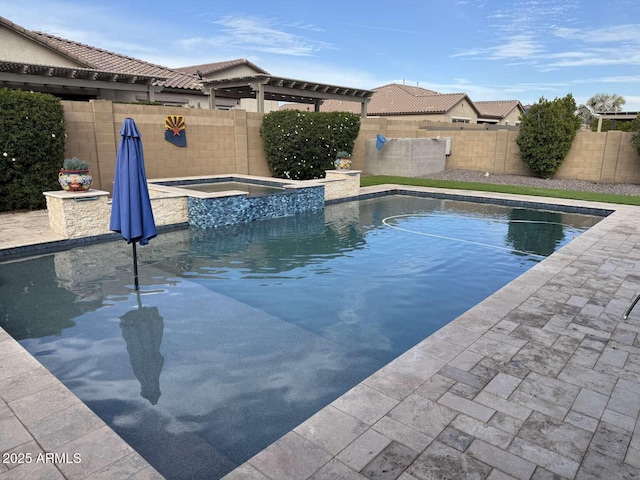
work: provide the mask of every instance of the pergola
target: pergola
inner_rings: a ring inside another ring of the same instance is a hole
[[[206,80],[202,81],[203,90],[209,94],[209,108],[215,108],[215,96],[238,99],[245,98],[257,98],[258,112],[264,113],[264,100],[270,100],[295,103],[314,104],[314,110],[318,112],[322,101],[332,99],[337,100],[359,102],[361,106],[361,116],[365,119],[367,112],[367,104],[374,92],[369,90],[338,86],[308,81],[298,80],[261,74],[253,76],[226,79]]]
[[[602,113],[595,115],[598,117],[598,121],[597,132],[601,132],[602,127],[602,123],[604,119],[628,121],[632,121],[638,116],[639,112],[605,112],[607,113]]]
[[[57,94],[67,93],[78,94],[92,94],[96,95],[102,90],[122,90],[145,93],[150,101],[154,101],[154,94],[163,88],[155,86],[154,82],[165,79],[154,76],[120,73],[77,67],[62,67],[13,62],[0,61],[0,87],[30,89]]]

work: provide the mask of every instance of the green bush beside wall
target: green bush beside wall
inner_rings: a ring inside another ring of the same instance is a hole
[[[344,150],[351,153],[360,128],[360,116],[347,112],[308,112],[292,110],[270,112],[264,116],[260,132],[262,137],[269,167],[274,177],[301,180],[323,178],[326,170],[333,169],[337,151]]]
[[[543,178],[549,178],[554,175],[564,160],[581,125],[580,118],[575,115],[576,105],[573,96],[569,94],[561,99],[557,98],[552,101],[547,100],[543,97],[536,103],[532,105],[527,113],[521,117],[520,130],[516,141],[520,150],[520,157],[536,176]]]
[[[64,159],[64,146],[65,136],[64,111],[60,100],[52,95],[21,91],[2,88],[0,95],[0,211],[42,209],[47,204],[41,192],[61,189],[56,179]]]

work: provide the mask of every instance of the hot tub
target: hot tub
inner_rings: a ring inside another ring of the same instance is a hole
[[[256,220],[284,217],[307,211],[316,211],[324,208],[324,187],[321,183],[297,182],[262,177],[240,176],[211,176],[209,177],[191,177],[172,179],[149,180],[149,188],[152,195],[158,191],[187,197],[189,225],[201,228],[211,228]]]

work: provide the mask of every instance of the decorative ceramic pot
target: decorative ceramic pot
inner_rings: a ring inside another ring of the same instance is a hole
[[[89,170],[69,170],[61,169],[59,175],[58,180],[62,188],[67,191],[86,191],[90,189],[92,182],[92,177]]]
[[[348,170],[351,168],[352,160],[348,158],[338,158],[334,161],[334,165],[336,169],[341,170]]]

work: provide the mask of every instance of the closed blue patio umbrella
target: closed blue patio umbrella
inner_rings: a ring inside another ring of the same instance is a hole
[[[144,158],[140,132],[131,118],[125,118],[120,131],[121,138],[117,153],[113,190],[112,206],[110,222],[110,230],[120,233],[125,240],[133,246],[134,279],[135,289],[139,291],[137,262],[136,243],[143,245],[148,244],[149,240],[157,236],[157,232],[153,215],[147,184],[144,162]]]

